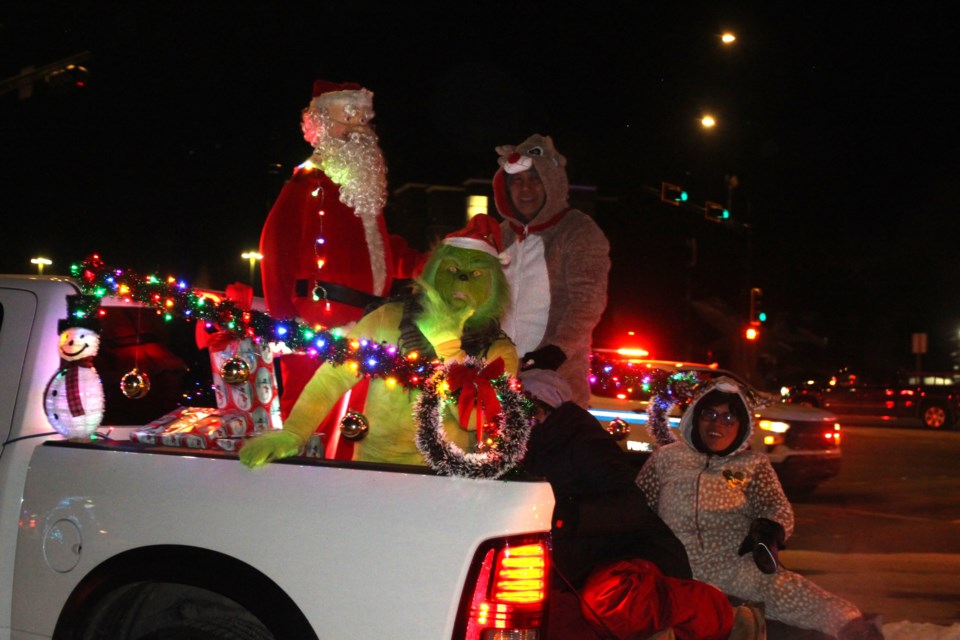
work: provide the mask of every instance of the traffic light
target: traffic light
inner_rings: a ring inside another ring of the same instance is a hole
[[[705,218],[709,220],[719,222],[727,220],[730,218],[730,211],[721,204],[711,201],[706,201],[704,205],[704,210]]]
[[[750,292],[750,323],[754,326],[758,326],[767,320],[767,315],[763,308],[763,293],[761,288],[753,287]]]
[[[749,341],[755,341],[759,339],[760,334],[759,329],[754,326],[748,326],[745,330],[744,335],[745,339]]]
[[[677,206],[682,202],[686,202],[689,197],[687,192],[683,190],[680,186],[664,182],[662,181],[660,197],[663,202]]]

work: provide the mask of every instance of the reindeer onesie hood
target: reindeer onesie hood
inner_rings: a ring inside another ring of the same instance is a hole
[[[517,346],[523,368],[556,369],[571,386],[574,401],[586,408],[589,400],[589,358],[592,334],[606,306],[608,273],[610,267],[608,239],[590,216],[569,206],[566,158],[558,152],[549,136],[534,134],[518,146],[506,145],[497,147],[499,167],[493,179],[495,203],[502,220],[504,252],[509,258],[504,271],[511,288],[512,304],[501,325]],[[526,223],[518,214],[510,196],[507,176],[535,170],[543,185],[546,197],[543,207]]]

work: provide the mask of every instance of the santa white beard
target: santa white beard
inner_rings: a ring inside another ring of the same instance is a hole
[[[375,132],[363,133],[354,131],[349,133],[345,139],[325,136],[315,149],[321,169],[339,188],[341,202],[354,209],[355,214],[361,218],[364,226],[365,238],[370,257],[373,276],[374,292],[385,294],[386,273],[385,250],[379,227],[379,219],[386,201],[386,166]]]

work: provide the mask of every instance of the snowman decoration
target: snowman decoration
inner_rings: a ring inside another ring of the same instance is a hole
[[[44,407],[48,420],[55,430],[72,441],[88,441],[102,421],[104,408],[104,397],[102,383],[96,370],[93,366],[93,358],[97,355],[100,346],[99,323],[95,317],[99,302],[95,296],[74,295],[67,296],[68,316],[58,322],[61,367],[48,383],[44,396]]]

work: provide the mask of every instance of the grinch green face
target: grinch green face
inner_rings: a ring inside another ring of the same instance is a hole
[[[496,257],[483,252],[447,245],[440,245],[434,249],[417,282],[419,291],[423,294],[421,304],[425,307],[418,321],[419,325],[454,315],[468,316],[465,327],[469,331],[488,328],[501,318],[509,301],[508,285],[499,261]]]
[[[489,264],[489,260],[475,259],[477,252],[469,251],[459,251],[454,255],[447,256],[440,262],[437,269],[435,286],[446,303],[454,310],[477,309],[484,305],[491,297],[493,290],[493,276]]]

